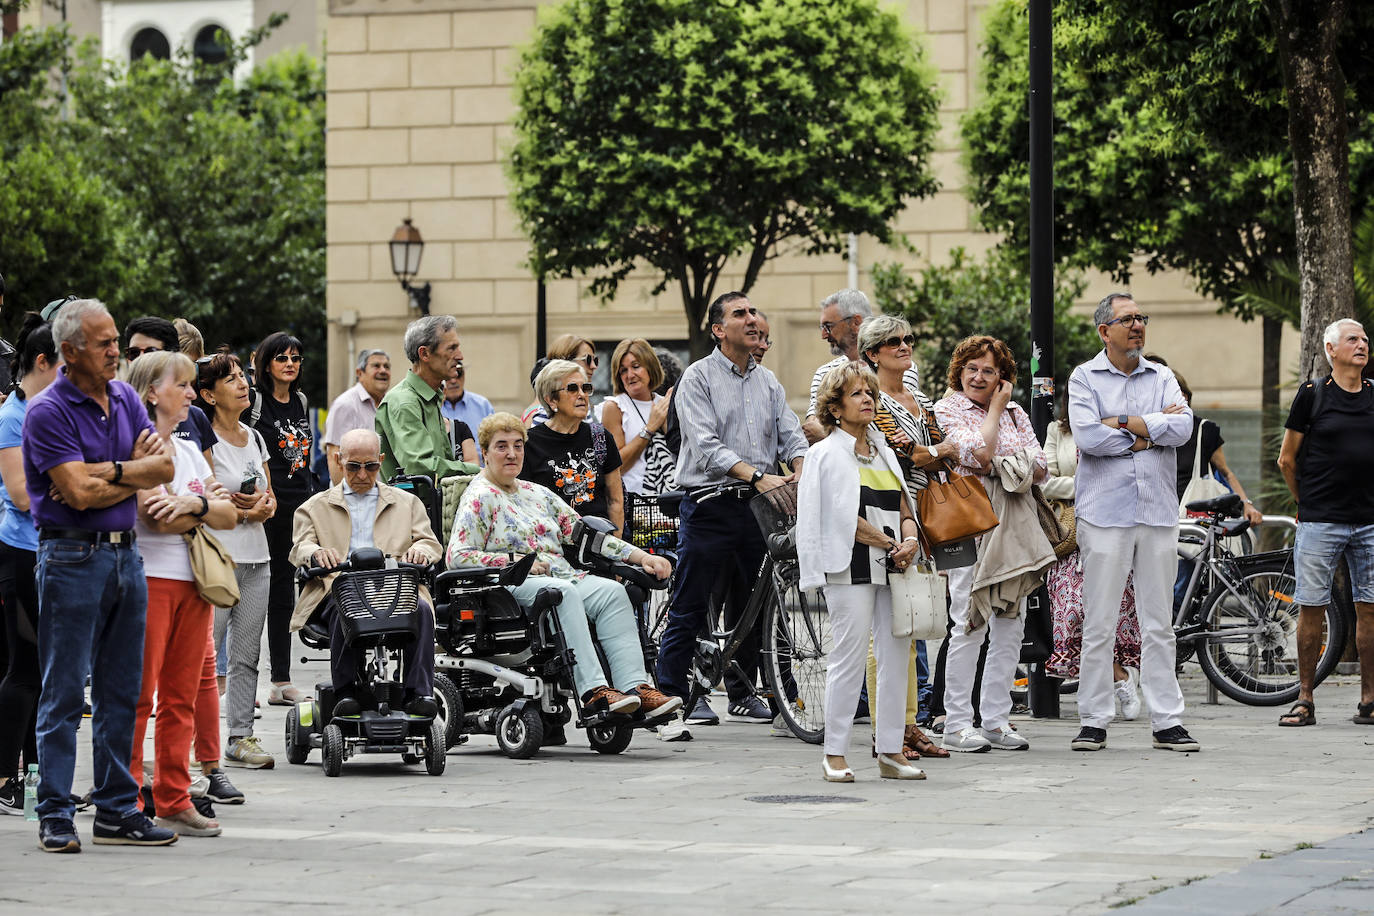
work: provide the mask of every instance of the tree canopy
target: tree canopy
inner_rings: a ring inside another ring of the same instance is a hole
[[[850,231],[892,241],[891,221],[908,200],[932,194],[938,185],[927,167],[937,128],[934,79],[914,34],[874,0],[835,4],[818,0],[742,0],[710,4],[687,0],[571,0],[543,13],[536,39],[524,53],[516,84],[518,106],[510,165],[514,204],[531,242],[531,266],[537,276],[591,276],[593,293],[609,299],[633,270],[649,267],[659,275],[655,294],[675,283],[680,289],[696,356],[710,344],[701,322],[723,272],[742,272],[740,288],[747,292],[768,260],[784,253],[840,252]]]

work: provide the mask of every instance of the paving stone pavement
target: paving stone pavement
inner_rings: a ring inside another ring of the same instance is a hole
[[[451,752],[441,778],[389,757],[354,757],[337,780],[322,776],[317,751],[306,766],[290,766],[282,756],[284,709],[266,707],[257,732],[279,760],[275,771],[228,770],[250,801],[241,807],[217,806],[225,835],[211,839],[184,838],[165,850],[90,845],[91,813],[77,815],[86,850],[78,856],[45,855],[36,849],[36,826],[15,817],[0,818],[0,854],[8,866],[0,907],[6,915],[64,910],[90,914],[221,906],[278,912],[440,910],[447,914],[848,913],[937,909],[957,913],[1006,908],[1020,915],[1098,913],[1133,902],[1130,912],[1357,912],[1371,905],[1370,841],[1349,835],[1374,824],[1373,729],[1349,723],[1359,691],[1353,677],[1331,680],[1318,691],[1318,727],[1280,730],[1275,709],[1203,704],[1205,684],[1191,667],[1186,724],[1205,747],[1196,756],[1153,750],[1147,720],[1115,724],[1103,753],[1073,753],[1067,745],[1077,728],[1073,698],[1064,698],[1065,720],[1016,720],[1033,749],[925,761],[926,782],[881,781],[869,756],[867,727],[855,728],[854,785],[830,785],[819,778],[819,748],[768,735],[766,726],[731,723],[695,729],[692,743],[663,743],[642,732],[621,757],[599,757],[573,729],[568,744],[523,762],[503,758],[490,738],[478,737]],[[88,727],[83,727],[78,786],[89,784]],[[761,796],[809,796],[781,804]]]

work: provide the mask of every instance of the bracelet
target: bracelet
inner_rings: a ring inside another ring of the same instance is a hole
[[[197,518],[203,518],[208,512],[209,507],[207,498],[203,494],[199,496],[202,504],[200,512],[192,513],[193,516]]]
[[[119,484],[123,475],[123,463],[117,460],[113,462],[114,476],[113,474],[112,484]]]
[[[919,538],[915,535],[911,535],[904,538],[903,539],[902,543],[913,542],[918,542]]]

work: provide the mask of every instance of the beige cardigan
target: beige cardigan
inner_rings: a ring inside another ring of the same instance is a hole
[[[982,537],[973,571],[967,632],[980,629],[991,616],[1015,617],[1019,615],[1022,600],[1042,585],[1045,571],[1056,561],[1053,549],[1041,526],[1031,489],[1036,468],[1030,447],[1011,455],[993,457],[989,476],[981,478],[999,521],[998,525]]]
[[[1075,477],[1078,460],[1078,452],[1071,432],[1065,433],[1061,431],[1060,424],[1053,420],[1048,427],[1044,445],[1047,461],[1048,477],[1042,485],[1042,491],[1047,499],[1073,502],[1075,498]]]

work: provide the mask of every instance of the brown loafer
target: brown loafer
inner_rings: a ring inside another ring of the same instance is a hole
[[[683,706],[681,697],[666,695],[648,683],[633,688],[629,693],[640,698],[640,709],[647,719],[656,719],[670,715]]]

